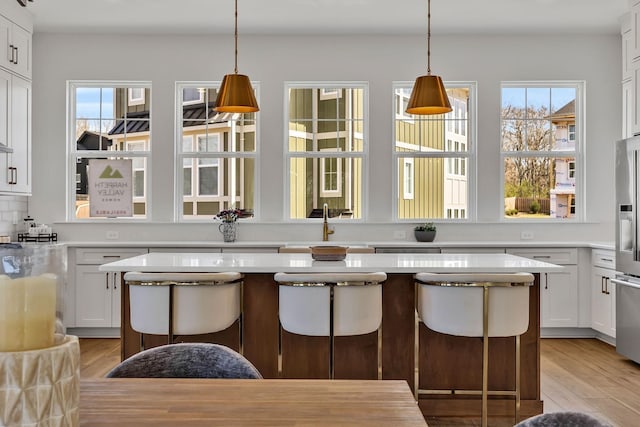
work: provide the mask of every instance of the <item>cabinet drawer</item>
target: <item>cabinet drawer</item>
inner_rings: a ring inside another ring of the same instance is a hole
[[[570,265],[577,264],[577,248],[551,248],[531,249],[509,248],[505,253],[550,263],[562,265]]]
[[[591,260],[592,266],[600,267],[615,270],[615,252],[611,250],[593,249],[592,251]]]
[[[143,254],[148,252],[147,249],[123,248],[78,248],[76,251],[76,264],[102,264]]]

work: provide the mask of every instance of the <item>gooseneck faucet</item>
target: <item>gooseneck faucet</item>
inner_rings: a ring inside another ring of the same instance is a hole
[[[329,228],[327,218],[328,220],[328,207],[327,203],[324,203],[323,208],[323,241],[329,241],[328,237],[330,234],[334,234],[335,230]]]

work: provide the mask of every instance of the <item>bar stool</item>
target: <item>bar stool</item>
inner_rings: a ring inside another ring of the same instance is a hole
[[[515,385],[514,390],[490,392],[496,395],[515,396],[515,422],[518,423],[520,407],[520,336],[527,331],[529,324],[529,287],[533,284],[534,278],[532,274],[526,273],[492,274],[455,274],[419,273],[415,276],[417,286],[418,302],[417,314],[429,329],[445,334],[459,336],[483,338],[482,372],[482,426],[487,427],[488,385],[488,337],[506,337],[515,336]],[[419,340],[418,328],[420,322],[416,320],[416,359],[415,396],[417,400],[420,392],[437,392],[440,390],[419,390],[418,356]]]
[[[387,277],[386,273],[378,272],[374,273],[308,273],[297,274],[291,273],[275,273],[274,280],[279,283],[279,302],[280,338],[283,329],[288,332],[300,335],[329,337],[329,378],[334,379],[334,337],[368,334],[377,330],[378,334],[377,352],[378,372],[378,379],[382,378],[381,354],[382,324],[382,283]]]
[[[233,272],[209,273],[153,273],[127,272],[124,276],[125,282],[129,285],[130,305],[130,321],[132,329],[141,334],[140,348],[144,351],[144,334],[167,335],[167,344],[174,344],[174,335],[194,335],[218,332],[228,328],[239,318],[239,341],[241,354],[243,345],[242,340],[242,274]]]

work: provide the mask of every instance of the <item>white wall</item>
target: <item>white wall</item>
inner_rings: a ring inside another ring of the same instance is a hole
[[[218,80],[233,70],[233,41],[231,37],[207,36],[70,35],[35,33],[33,57],[33,195],[28,212],[40,222],[53,223],[62,240],[104,240],[106,230],[120,230],[121,240],[222,240],[215,224],[168,224],[172,219],[174,91],[175,81]],[[448,81],[478,81],[478,221],[473,224],[444,224],[439,227],[438,240],[520,240],[520,230],[532,230],[537,241],[612,241],[614,237],[614,142],[621,136],[621,39],[615,35],[581,36],[508,36],[433,36],[432,41],[432,71]],[[412,81],[426,70],[426,44],[424,36],[239,36],[239,70],[260,83],[260,181],[262,185],[259,202],[260,224],[241,224],[240,240],[279,239],[303,240],[319,238],[320,225],[282,225],[285,166],[283,162],[283,82],[317,80],[368,81],[370,90],[370,154],[371,166],[367,224],[337,225],[335,240],[391,240],[395,230],[407,230],[407,240],[413,240],[410,224],[399,225],[390,223],[393,213],[391,164],[392,112],[392,81]],[[70,79],[151,80],[152,86],[153,187],[151,193],[153,224],[65,224],[66,81]],[[501,222],[503,210],[499,171],[499,90],[501,80],[586,80],[586,113],[587,221],[579,224],[529,224]]]

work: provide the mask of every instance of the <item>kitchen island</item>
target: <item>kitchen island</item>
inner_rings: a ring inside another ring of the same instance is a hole
[[[324,378],[327,371],[329,347],[327,338],[299,336],[283,332],[280,341],[278,323],[278,286],[273,277],[274,273],[345,272],[385,272],[389,276],[383,286],[382,368],[383,379],[405,379],[413,390],[414,384],[414,355],[418,354],[420,362],[419,384],[421,389],[477,390],[481,388],[482,339],[449,336],[431,331],[421,324],[419,329],[420,345],[416,350],[414,274],[420,272],[453,273],[501,273],[524,272],[534,273],[535,282],[530,291],[530,327],[521,339],[522,356],[521,369],[522,407],[520,416],[525,417],[543,412],[540,396],[540,301],[539,292],[540,274],[561,271],[562,267],[547,263],[506,254],[348,254],[344,261],[321,262],[312,260],[310,254],[240,253],[150,253],[102,265],[99,270],[124,273],[129,271],[152,272],[218,272],[231,271],[244,273],[243,302],[243,353],[266,378]],[[335,378],[354,379],[377,379],[376,345],[377,333],[351,337],[335,337]],[[490,342],[489,389],[512,390],[515,376],[514,359],[514,338],[492,338]],[[479,396],[449,394],[440,395],[420,395],[419,404],[424,414],[435,416],[479,416],[480,408]],[[122,359],[139,351],[139,335],[130,328],[128,288],[125,283],[122,294]],[[177,339],[219,342],[239,350],[237,324],[220,333]],[[512,410],[512,400],[495,398],[490,400],[489,413],[508,416]],[[145,344],[159,345],[166,342],[166,337],[145,336]],[[291,356],[279,364],[279,346]]]

